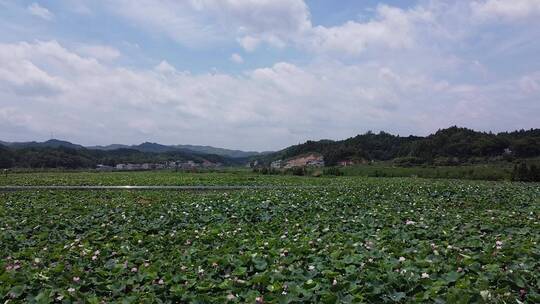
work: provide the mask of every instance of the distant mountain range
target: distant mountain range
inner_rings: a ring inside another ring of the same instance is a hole
[[[140,152],[151,153],[182,152],[189,153],[215,155],[231,158],[247,158],[255,156],[259,156],[267,154],[272,152],[261,152],[234,150],[214,147],[210,146],[188,145],[164,145],[156,143],[147,142],[137,145],[133,145],[113,144],[105,146],[84,146],[66,141],[56,139],[52,139],[44,142],[38,142],[34,141],[28,142],[8,142],[0,141],[0,144],[14,149],[33,148],[58,148],[60,147],[74,149],[80,149],[85,148],[91,150],[111,151],[121,149],[135,150]]]
[[[205,146],[185,145],[165,145],[147,142],[137,145],[122,145],[118,144],[88,147],[61,140],[53,139],[43,142],[0,142],[0,168],[18,167],[43,168],[47,167],[88,168],[98,164],[137,163],[175,161],[194,161],[198,163],[209,162],[231,166],[244,165],[249,162],[267,166],[273,161],[290,159],[312,153],[318,153],[324,157],[325,164],[331,166],[345,163],[364,163],[374,161],[390,161],[398,165],[454,165],[466,163],[479,163],[495,161],[510,161],[522,159],[540,158],[540,129],[534,129],[500,133],[482,132],[455,126],[440,130],[428,136],[400,136],[382,132],[376,133],[370,132],[342,140],[331,140],[309,141],[274,152],[250,152]]]
[[[34,141],[28,142],[8,142],[0,141],[0,144],[9,147],[13,149],[32,148],[57,148],[61,147],[75,149],[79,149],[84,148],[84,146],[76,144],[67,141],[53,139],[43,142],[38,142]]]
[[[262,152],[248,151],[234,150],[209,146],[189,145],[164,145],[156,143],[145,142],[138,145],[124,145],[116,144],[104,146],[93,146],[87,147],[88,149],[103,150],[108,151],[123,148],[132,149],[144,152],[151,152],[158,153],[178,151],[188,151],[203,154],[209,154],[235,158],[245,158],[267,154],[272,152]]]

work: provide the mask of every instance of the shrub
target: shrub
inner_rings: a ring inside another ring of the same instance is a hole
[[[315,171],[311,174],[313,177],[321,177],[323,174],[324,173],[319,170],[317,170]]]
[[[288,168],[287,173],[292,173],[293,175],[300,176],[304,176],[306,173],[306,171],[304,167],[295,167],[290,169],[289,170]]]
[[[403,157],[394,159],[393,163],[399,166],[403,166],[405,167],[423,164],[426,162],[422,159],[417,157],[408,156],[410,157]]]
[[[324,169],[323,174],[327,176],[342,176],[344,174],[339,168],[335,167],[332,167]]]
[[[536,165],[532,164],[533,165],[528,165],[525,163],[515,164],[512,174],[512,180],[517,181],[532,182],[536,182],[540,181],[540,170]]]

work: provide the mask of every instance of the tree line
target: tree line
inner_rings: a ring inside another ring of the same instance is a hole
[[[236,160],[216,155],[206,155],[192,154],[180,151],[175,151],[158,153],[150,152],[143,152],[131,149],[121,149],[105,151],[101,150],[95,150],[82,148],[78,149],[65,147],[41,147],[19,148],[12,148],[0,145],[0,168],[58,168],[73,169],[94,168],[99,164],[114,166],[120,163],[159,163],[167,161],[187,161],[191,160],[197,163],[201,163],[205,160],[216,163],[220,163],[228,165],[233,164]]]
[[[357,162],[394,160],[396,164],[407,165],[432,164],[437,165],[455,165],[470,162],[478,163],[493,160],[501,159],[510,160],[536,157],[540,156],[540,129],[523,130],[511,132],[495,133],[478,132],[470,129],[454,126],[449,128],[439,130],[435,133],[426,137],[412,136],[404,137],[383,132],[377,133],[370,132],[347,139],[338,141],[327,140],[311,141],[290,147],[259,159],[267,163],[273,160],[289,158],[311,152],[317,152],[322,154],[327,165],[336,165],[339,161],[352,160]]]

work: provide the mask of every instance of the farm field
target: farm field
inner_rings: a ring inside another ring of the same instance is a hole
[[[223,185],[325,185],[335,182],[335,178],[310,178],[288,175],[284,176],[264,175],[256,174],[246,171],[240,171],[205,173],[182,173],[171,171],[137,171],[133,172],[56,172],[22,173],[11,174],[0,176],[0,186],[13,185],[101,185],[105,186],[124,185],[166,185],[170,186],[174,185],[189,186],[206,185],[210,186]],[[341,184],[345,179],[339,181]]]
[[[372,178],[350,177],[322,178],[284,176],[264,176],[247,173],[182,174],[171,172],[133,172],[129,173],[67,173],[12,174],[0,180],[3,185],[317,185],[316,189],[283,189],[195,192],[149,191],[28,191],[0,193],[0,295],[5,303],[102,303],[315,303],[540,303],[540,185],[532,183],[483,182],[402,178]]]

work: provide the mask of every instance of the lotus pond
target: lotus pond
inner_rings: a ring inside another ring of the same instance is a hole
[[[186,192],[160,191],[43,191],[0,193],[0,296],[5,303],[346,303],[540,303],[540,186],[535,184],[447,181],[407,179],[336,178],[332,179],[290,178],[286,183],[322,185],[316,189]],[[216,175],[202,178],[210,184]],[[227,184],[226,180],[219,180],[214,184]]]

